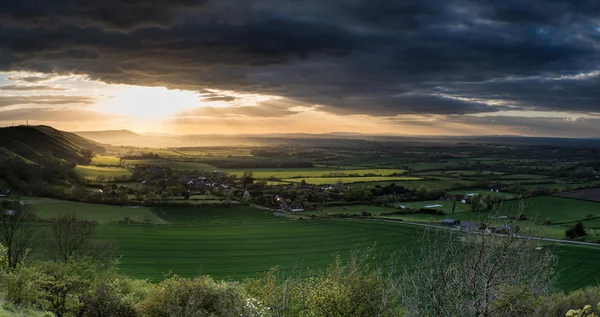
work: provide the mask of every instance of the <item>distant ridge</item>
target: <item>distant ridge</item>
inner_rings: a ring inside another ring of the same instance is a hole
[[[108,144],[120,146],[124,145],[133,146],[144,146],[147,142],[146,137],[131,131],[123,129],[123,130],[90,131],[84,131],[72,132],[75,134],[88,139],[104,144]]]
[[[0,128],[0,161],[11,159],[22,159],[27,162],[34,163],[47,162],[50,160],[56,160],[74,164],[79,163],[84,163],[89,160],[90,152],[99,153],[105,152],[105,148],[97,143],[72,133],[57,130],[48,126],[17,126],[11,127]]]

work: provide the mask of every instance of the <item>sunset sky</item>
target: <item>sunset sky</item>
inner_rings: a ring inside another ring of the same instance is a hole
[[[0,126],[25,123],[45,124],[69,131],[124,129],[145,133],[306,133],[349,132],[424,135],[524,135],[578,137],[600,137],[600,1],[544,0],[221,0],[62,0],[48,1],[24,0],[0,2]]]

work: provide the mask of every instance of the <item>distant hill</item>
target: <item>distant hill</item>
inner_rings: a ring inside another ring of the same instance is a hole
[[[152,137],[146,137],[128,130],[109,130],[105,131],[87,131],[73,132],[74,134],[103,144],[107,144],[119,146],[138,146],[142,147],[146,146],[152,139]]]
[[[72,133],[57,130],[47,126],[18,126],[10,127],[0,128],[0,161],[6,160],[12,158],[20,158],[31,163],[47,162],[50,160],[56,160],[71,163],[85,163],[90,157],[90,153],[101,153],[105,152],[105,148],[97,143]]]

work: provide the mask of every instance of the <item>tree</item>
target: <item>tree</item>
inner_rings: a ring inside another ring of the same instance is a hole
[[[6,248],[6,255],[8,267],[13,269],[23,262],[28,254],[37,242],[37,227],[35,223],[36,216],[31,205],[22,204],[16,201],[11,202],[5,201],[0,208],[0,241]]]
[[[565,231],[566,238],[567,237],[571,239],[574,239],[586,236],[587,234],[585,230],[584,226],[582,222],[578,222],[571,228]]]
[[[453,196],[452,199],[452,214],[456,213],[455,212],[457,202],[456,197],[457,196]]]
[[[49,248],[50,256],[57,261],[66,262],[72,258],[76,259],[84,257],[91,257],[99,261],[112,261],[113,250],[114,248],[112,244],[107,242],[96,241],[95,236],[96,234],[97,222],[86,220],[74,214],[66,214],[58,217],[52,227],[52,234]]]
[[[8,266],[7,248],[0,244],[0,272],[4,271]]]
[[[427,230],[422,235],[416,252],[409,254],[415,262],[415,266],[406,269],[401,282],[400,297],[407,310],[408,316],[470,316],[477,317],[500,316],[530,316],[539,304],[532,299],[549,293],[552,289],[554,257],[550,252],[540,248],[538,243],[524,233],[525,237],[484,235],[472,235],[462,236],[458,233],[438,230]]]
[[[473,213],[480,210],[480,199],[479,195],[473,195],[470,200],[471,205]]]

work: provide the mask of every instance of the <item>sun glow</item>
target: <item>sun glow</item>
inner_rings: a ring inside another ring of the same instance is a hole
[[[158,118],[172,115],[180,111],[197,108],[205,105],[199,98],[198,93],[189,91],[177,90],[172,90],[162,87],[121,86],[120,86],[109,93],[108,99],[104,102],[98,103],[103,111],[145,118]]]

